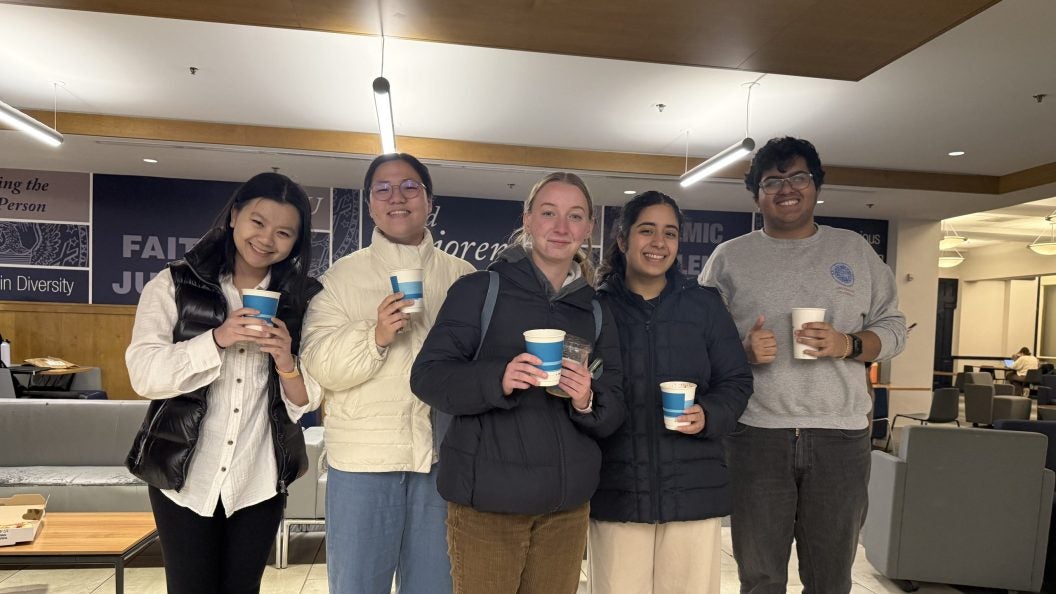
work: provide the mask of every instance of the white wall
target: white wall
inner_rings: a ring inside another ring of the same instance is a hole
[[[1049,274],[1056,274],[1056,256],[1041,256],[1026,248],[1026,244],[1004,244],[964,251],[965,261],[954,269],[944,269],[943,276],[948,276],[946,272],[953,272],[963,280],[981,280],[1032,277]]]
[[[968,356],[999,356],[1007,354],[1008,318],[1008,303],[1009,283],[1002,280],[962,282],[959,288],[959,298],[957,314],[960,319],[958,342],[954,343],[953,354]]]
[[[889,370],[887,379],[892,385],[904,387],[928,387],[932,385],[938,282],[939,270],[936,264],[939,253],[938,242],[942,234],[938,221],[903,220],[890,222],[890,246],[888,262],[894,270],[899,297],[899,308],[906,315],[907,325],[917,324],[908,337],[904,352],[886,365]]]
[[[1038,283],[1036,279],[1029,280],[1009,280],[1009,286],[1007,310],[1008,327],[1006,333],[1005,350],[1001,352],[1010,354],[1025,346],[1035,353],[1035,325],[1037,305],[1037,291]]]

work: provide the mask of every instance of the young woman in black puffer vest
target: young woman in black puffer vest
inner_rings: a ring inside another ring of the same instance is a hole
[[[304,438],[296,420],[319,405],[322,393],[317,383],[300,373],[297,358],[302,320],[309,299],[322,287],[309,277],[311,209],[305,191],[286,176],[262,172],[239,187],[220,214],[213,228],[180,260],[171,263],[143,288],[126,359],[133,390],[152,401],[126,463],[131,472],[149,484],[149,495],[164,555],[169,594],[258,593],[264,567],[281,518],[287,486],[308,469]],[[264,289],[282,293],[276,314],[268,322],[252,316],[261,312],[242,306],[242,289]]]
[[[595,594],[682,592],[719,593],[720,580],[720,518],[730,513],[731,506],[722,438],[734,429],[752,391],[752,375],[739,335],[718,291],[701,287],[678,271],[677,261],[682,215],[675,201],[660,192],[650,191],[635,196],[623,208],[602,272],[599,297],[619,321],[624,396],[628,410],[627,420],[613,435],[600,441],[603,458],[600,486],[591,501],[589,547],[591,591]],[[696,383],[695,398],[668,430],[664,422],[660,383],[670,381]]]

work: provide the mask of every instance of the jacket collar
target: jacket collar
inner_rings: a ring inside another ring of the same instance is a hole
[[[373,254],[383,262],[389,269],[412,268],[428,268],[435,254],[436,247],[433,243],[433,238],[428,228],[425,229],[424,236],[421,242],[414,246],[394,243],[385,236],[376,226],[372,234],[370,249]]]
[[[551,302],[562,300],[590,309],[590,300],[593,296],[593,290],[579,271],[570,271],[571,280],[555,291],[545,276],[535,265],[530,256],[530,250],[520,245],[511,245],[500,253],[497,259],[488,268],[498,272],[526,291],[544,295]],[[578,263],[570,265],[578,268]]]
[[[646,306],[648,302],[639,295],[633,292],[627,287],[624,273],[620,272],[610,275],[598,289],[598,291],[615,297],[619,297],[642,307]],[[660,304],[668,299],[670,295],[682,292],[688,283],[687,277],[678,270],[677,265],[673,265],[665,274],[667,282],[659,297]]]

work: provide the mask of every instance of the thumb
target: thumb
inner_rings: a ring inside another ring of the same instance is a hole
[[[765,322],[765,315],[761,314],[757,319],[750,331],[753,332],[757,331],[762,330]]]

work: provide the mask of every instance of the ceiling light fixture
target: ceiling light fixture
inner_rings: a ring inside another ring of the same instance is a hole
[[[686,172],[680,178],[680,186],[684,188],[688,187],[718,171],[730,164],[751,153],[755,147],[755,142],[750,136],[750,98],[752,87],[758,86],[758,82],[765,74],[752,82],[744,84],[748,87],[746,103],[746,120],[745,137],[740,141],[732,145]],[[687,132],[687,159],[688,157],[688,129]]]
[[[63,143],[64,137],[55,128],[49,127],[21,111],[0,100],[0,123],[20,131],[24,132],[39,141],[53,147],[58,147]]]
[[[958,156],[962,156],[966,153],[963,151],[957,150],[959,151],[952,151],[947,154],[950,156],[954,156],[954,157]]]
[[[384,15],[381,0],[378,3],[379,22],[381,42],[381,53],[380,76],[374,79],[372,85],[379,128],[382,154],[397,153],[396,148],[393,113],[391,101],[391,89],[389,81],[384,76],[385,50]]]
[[[1044,219],[1048,224],[1050,237],[1048,241],[1039,241],[1045,233],[1040,234],[1031,244],[1027,246],[1030,250],[1040,255],[1049,256],[1056,255],[1056,210]]]
[[[957,247],[967,242],[968,238],[960,235],[953,227],[951,223],[944,221],[941,224],[944,235],[939,244],[939,250],[949,250]]]
[[[625,190],[623,193],[626,195],[633,195],[637,193],[637,191],[635,190]]]
[[[159,163],[157,159],[149,158],[143,158],[142,161],[146,163],[153,164]]]
[[[964,256],[960,254],[960,252],[954,249],[953,251],[954,255],[942,255],[941,251],[938,260],[938,266],[941,268],[951,268],[959,265],[965,260]]]

